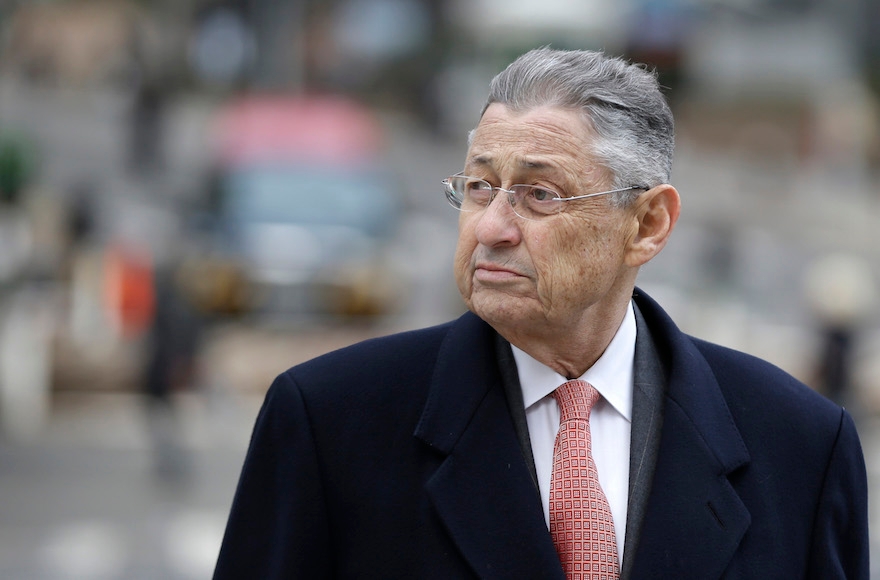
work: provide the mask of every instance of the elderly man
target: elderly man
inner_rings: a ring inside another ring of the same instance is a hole
[[[540,49],[524,54],[494,79],[481,119],[471,138],[463,172],[444,180],[446,198],[461,212],[454,275],[469,312],[449,324],[364,342],[295,367],[276,378],[259,416],[232,509],[215,578],[702,578],[868,578],[866,474],[852,417],[788,375],[758,359],[686,336],[635,283],[638,269],[662,250],[679,216],[679,195],[668,182],[673,148],[673,119],[654,76],[643,68],[595,52]]]

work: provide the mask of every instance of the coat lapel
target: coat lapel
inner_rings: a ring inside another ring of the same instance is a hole
[[[632,578],[677,578],[681,577],[720,578],[726,569],[750,523],[750,515],[727,477],[749,462],[749,456],[711,369],[690,339],[681,333],[654,302],[642,295],[637,297],[637,302],[670,369],[661,436],[655,472],[633,567]]]
[[[426,485],[428,495],[458,549],[479,577],[564,578],[545,522],[539,498],[522,455],[504,395],[493,346],[494,330],[476,317],[466,313],[451,329],[440,350],[431,389],[414,436],[445,458]],[[750,458],[710,367],[689,338],[682,334],[654,301],[641,294],[636,299],[670,372],[657,462],[632,569],[632,578],[722,577],[750,524],[750,515],[727,477],[746,465]]]
[[[427,491],[439,516],[459,550],[479,577],[564,578],[544,519],[540,499],[524,460],[504,394],[493,345],[494,330],[477,317],[466,313],[451,329],[440,351],[430,393],[414,435],[446,458],[427,483]]]

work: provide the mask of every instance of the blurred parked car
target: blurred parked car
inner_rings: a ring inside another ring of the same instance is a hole
[[[213,153],[216,160],[211,193],[217,248],[222,259],[236,264],[246,285],[245,303],[226,310],[244,310],[274,322],[286,322],[319,317],[374,317],[388,312],[395,300],[396,283],[386,254],[399,221],[399,196],[393,176],[381,163],[382,127],[372,111],[340,96],[251,96],[229,103],[218,113]]]

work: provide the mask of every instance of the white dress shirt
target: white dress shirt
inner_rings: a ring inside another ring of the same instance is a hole
[[[606,350],[593,366],[580,377],[595,387],[602,396],[590,414],[591,448],[601,486],[608,500],[614,521],[619,558],[623,561],[629,486],[629,471],[632,407],[633,374],[636,334],[636,325],[632,304],[630,304],[620,327]],[[545,518],[549,529],[549,493],[555,438],[559,428],[560,415],[557,403],[550,395],[559,386],[568,380],[511,344],[522,389],[527,421]]]

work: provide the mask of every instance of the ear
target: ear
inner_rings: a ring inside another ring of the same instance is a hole
[[[634,219],[636,220],[637,230],[628,245],[625,259],[627,266],[638,267],[646,263],[659,253],[665,245],[676,223],[680,213],[680,196],[674,187],[668,184],[661,184],[642,194],[638,199],[634,208]]]

